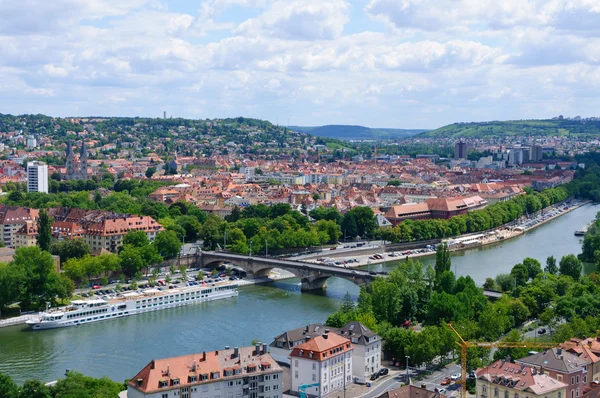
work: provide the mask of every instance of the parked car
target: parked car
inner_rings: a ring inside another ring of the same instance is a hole
[[[447,385],[451,384],[451,378],[449,377],[445,377],[441,382],[440,384],[443,385]]]
[[[371,375],[370,380],[373,381],[378,379],[379,378],[379,374],[377,373],[375,373]]]
[[[101,289],[101,285],[97,284],[93,284],[95,285],[92,285],[92,289],[97,290]]]
[[[380,375],[378,376],[383,376],[388,374],[389,373],[389,369],[387,368],[384,368],[380,369],[378,373]]]
[[[536,332],[539,334],[544,334],[546,333],[546,329],[545,328],[541,328]]]
[[[455,373],[450,376],[451,380],[455,381],[460,379],[461,378],[461,374],[459,373]]]

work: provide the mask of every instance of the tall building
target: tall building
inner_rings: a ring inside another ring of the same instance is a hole
[[[531,148],[531,153],[530,151],[531,157],[531,161],[535,162],[539,162],[542,160],[543,156],[543,150],[542,146],[538,145],[533,145]]]
[[[48,166],[44,163],[36,161],[32,162],[27,162],[27,180],[28,192],[37,192],[48,193]]]
[[[84,142],[82,141],[81,149],[79,156],[79,161],[76,161],[75,154],[73,150],[70,140],[67,144],[66,155],[66,180],[87,180],[88,157],[88,153]]]
[[[291,394],[299,394],[301,391],[311,397],[324,397],[337,391],[342,393],[348,385],[352,384],[352,373],[353,363],[352,358],[354,347],[349,340],[325,329],[323,334],[312,338],[308,338],[305,342],[294,347],[290,355],[291,365]]]
[[[455,144],[454,153],[454,160],[465,159],[466,161],[468,152],[466,143],[462,141],[460,141]]]
[[[210,352],[205,352],[170,358],[153,360],[129,381],[127,387],[127,398],[214,398],[218,397],[227,398],[281,398],[283,394],[283,370],[267,352],[267,346],[258,344],[254,347],[247,347],[221,350]]]

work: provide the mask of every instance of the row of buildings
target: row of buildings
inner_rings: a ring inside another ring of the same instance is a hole
[[[144,231],[152,242],[157,233],[164,229],[159,223],[151,217],[117,213],[100,210],[89,210],[60,207],[47,209],[49,216],[53,218],[52,231],[54,237],[59,240],[79,238],[83,238],[93,251],[101,251],[116,252],[122,244],[124,236],[130,231]],[[5,246],[11,248],[17,248],[25,246],[33,246],[37,244],[37,221],[39,217],[39,210],[23,207],[0,205],[0,223],[2,230],[2,239]]]
[[[152,361],[130,380],[127,391],[127,398],[222,398],[282,398],[284,389],[295,395],[305,394],[311,397],[335,396],[357,380],[363,380],[381,368],[381,341],[377,335],[358,322],[350,322],[342,328],[326,328],[319,323],[286,332],[276,337],[270,345],[258,343],[250,347],[227,347],[221,350]]]

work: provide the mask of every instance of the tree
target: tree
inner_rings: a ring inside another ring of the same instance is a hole
[[[570,255],[563,256],[560,261],[559,265],[559,271],[561,275],[571,276],[575,281],[579,280],[582,272],[583,266],[582,262],[573,254],[568,254]]]
[[[28,308],[33,304],[39,304],[46,301],[54,301],[55,297],[55,283],[62,283],[58,279],[56,274],[54,261],[51,254],[46,251],[42,251],[39,247],[32,246],[30,247],[21,247],[16,250],[12,264],[23,277],[24,284],[21,288],[21,294],[20,296],[22,308]]]
[[[145,173],[145,175],[147,178],[151,178],[154,174],[156,172],[156,168],[154,167],[148,167]]]
[[[37,226],[38,228],[38,246],[43,250],[49,252],[52,240],[52,233],[51,226],[52,222],[45,209],[40,210]]]
[[[57,398],[61,397],[68,398],[74,397],[83,398],[113,398],[118,396],[119,392],[125,389],[124,385],[113,381],[106,377],[98,379],[85,376],[79,372],[69,371],[64,379],[60,379],[53,389],[54,393]]]
[[[9,376],[4,374],[0,373],[0,398],[13,398],[18,397],[18,387]]]
[[[87,244],[83,238],[77,238],[75,239],[66,239],[58,242],[54,242],[51,246],[51,253],[60,257],[61,264],[67,261],[72,258],[81,258],[86,255],[91,253],[91,247]]]
[[[558,268],[554,256],[549,256],[546,260],[546,266],[544,270],[548,273],[554,275],[558,273]]]
[[[130,245],[125,245],[119,254],[121,262],[122,269],[130,276],[134,275],[146,266],[143,255],[137,247]]]
[[[182,244],[175,232],[167,230],[158,233],[155,238],[154,245],[159,253],[166,258],[173,258],[177,257],[180,251]]]
[[[368,207],[364,206],[359,206],[351,209],[347,214],[351,214],[354,218],[356,223],[357,229],[357,234],[363,237],[371,236],[377,227],[374,213],[372,209]],[[342,225],[342,229],[344,228]]]
[[[516,286],[524,286],[527,282],[529,278],[529,275],[527,267],[524,264],[520,263],[515,265],[512,269],[510,274],[513,278]]]
[[[499,287],[494,279],[490,277],[487,277],[483,285],[483,289],[486,290],[496,291],[500,288]]]
[[[53,398],[51,387],[47,386],[38,380],[27,380],[24,384],[19,390],[18,398]]]
[[[541,265],[536,259],[530,258],[528,257],[523,260],[523,265],[527,268],[528,272],[528,278],[530,279],[534,279],[538,274],[542,272]]]
[[[150,242],[145,231],[138,231],[130,230],[123,238],[123,245],[131,245],[137,247],[143,247],[151,243]]]
[[[445,272],[450,272],[451,268],[451,260],[450,253],[448,247],[446,243],[442,243],[437,246],[436,251],[436,260],[434,269],[435,271],[435,281],[434,285],[436,290],[440,291],[440,279]]]
[[[342,217],[340,225],[345,237],[350,237],[348,238],[354,239],[358,234],[358,229],[356,219],[353,214],[347,213]]]
[[[344,297],[343,301],[340,307],[340,312],[345,313],[349,313],[353,311],[354,311],[355,307],[354,301],[352,299],[349,293],[350,292],[347,292]]]

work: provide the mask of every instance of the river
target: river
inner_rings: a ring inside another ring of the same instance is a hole
[[[269,343],[275,335],[287,330],[316,322],[323,322],[330,313],[336,310],[346,291],[356,297],[359,288],[347,280],[332,278],[323,294],[301,293],[297,278],[258,286],[241,287],[239,297],[230,299],[150,313],[77,327],[35,332],[28,331],[24,326],[0,328],[0,372],[10,375],[19,384],[30,378],[49,381],[62,377],[67,369],[75,370],[94,377],[106,376],[118,381],[130,378],[152,359],[218,349],[226,345],[233,346],[250,345],[254,339]],[[581,239],[574,236],[574,231],[589,223],[600,209],[600,206],[585,205],[517,238],[487,247],[454,253],[452,257],[453,270],[459,275],[469,275],[480,285],[486,277],[507,272],[525,257],[534,257],[544,264],[546,257],[552,255],[558,260],[565,254],[580,252]],[[395,265],[391,263],[370,266],[372,270],[391,269]],[[434,264],[434,256],[420,259],[427,264]]]

